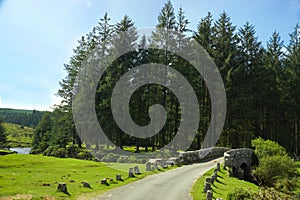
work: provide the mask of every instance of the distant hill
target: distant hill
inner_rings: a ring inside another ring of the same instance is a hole
[[[41,119],[44,112],[43,111],[31,110],[14,109],[6,108],[0,108],[0,114],[3,118],[4,122],[16,124],[23,126],[29,127],[33,127],[37,126],[37,125]]]
[[[32,141],[34,129],[32,128],[27,127],[23,127],[20,125],[8,123],[3,123],[4,128],[7,135],[8,145],[10,147],[31,147],[32,145]]]

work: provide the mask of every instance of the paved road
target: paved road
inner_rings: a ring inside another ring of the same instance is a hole
[[[196,179],[202,175],[211,168],[216,167],[216,162],[222,162],[224,158],[219,158],[208,162],[195,164],[182,167],[162,173],[149,176],[143,179],[115,189],[95,198],[92,200],[190,200],[192,199],[189,194],[192,187]]]

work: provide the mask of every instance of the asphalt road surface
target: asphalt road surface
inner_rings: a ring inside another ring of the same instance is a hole
[[[193,185],[197,178],[201,176],[206,172],[217,165],[216,162],[222,162],[224,158],[219,158],[214,160],[203,163],[199,163],[186,166],[174,169],[166,172],[148,176],[140,180],[118,188],[111,190],[107,192],[102,195],[93,198],[93,200],[191,200],[190,192]],[[199,187],[199,193],[201,190]]]

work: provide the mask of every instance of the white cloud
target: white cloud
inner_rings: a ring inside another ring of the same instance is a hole
[[[0,95],[0,109],[2,106],[2,99]]]
[[[62,98],[55,95],[51,96],[51,103],[50,107],[53,108],[57,105],[60,105],[62,100]]]

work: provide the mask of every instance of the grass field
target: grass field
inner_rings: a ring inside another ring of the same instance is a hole
[[[250,191],[257,192],[259,188],[259,187],[254,184],[232,177],[229,177],[228,172],[221,167],[221,171],[218,174],[218,181],[213,184],[215,185],[212,185],[213,197],[216,198],[221,198],[226,199],[228,193],[235,192],[233,191],[237,188],[242,188],[246,189]],[[212,173],[213,175],[214,168],[206,173],[202,177],[197,180],[192,189],[191,194],[194,200],[205,200],[206,198],[206,193],[203,192],[204,184],[206,176],[207,177],[211,177]]]
[[[10,147],[31,147],[32,145],[32,141],[33,133],[34,129],[27,127],[23,127],[23,129],[20,125],[8,123],[3,123],[4,128],[7,135],[8,145]]]
[[[66,199],[64,198],[75,199],[79,198],[84,199],[106,192],[108,190],[115,188],[144,177],[149,174],[158,173],[158,171],[144,173],[133,178],[128,178],[128,173],[123,171],[116,170],[119,166],[119,168],[127,171],[129,167],[133,167],[138,164],[121,164],[113,163],[110,168],[105,164],[97,162],[80,160],[65,158],[63,159],[38,155],[7,155],[5,156],[0,156],[0,199],[4,199],[4,197],[22,195],[26,199],[44,199],[42,198],[51,199]],[[70,196],[57,191],[57,187],[58,183],[67,183],[67,186]],[[109,182],[110,186],[102,185],[101,186],[100,181],[105,178],[113,178],[114,182]],[[92,187],[92,189],[83,187],[81,181],[87,181]],[[116,174],[121,174],[124,181],[115,181]]]

